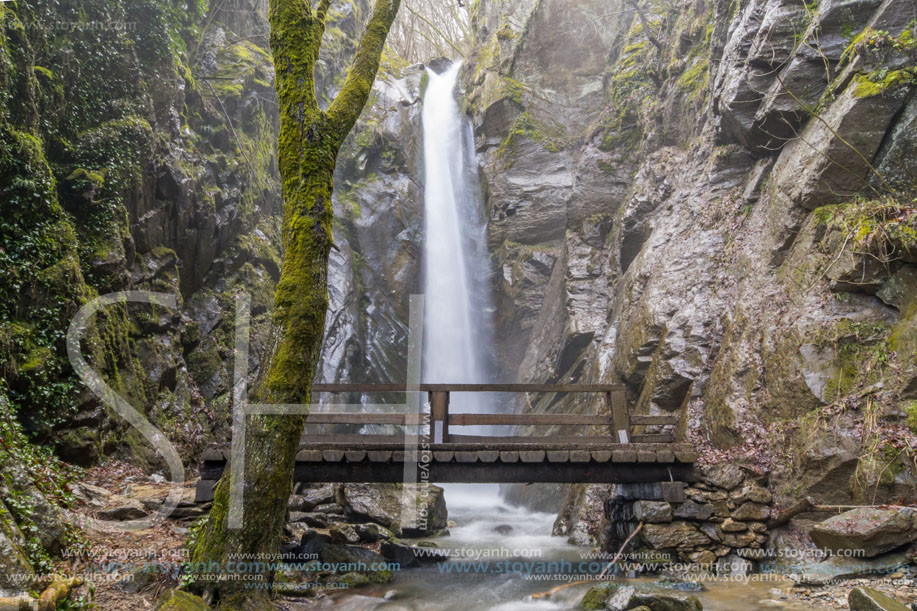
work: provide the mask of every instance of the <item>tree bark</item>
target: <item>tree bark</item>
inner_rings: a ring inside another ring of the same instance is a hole
[[[327,268],[332,239],[332,207],[333,175],[339,149],[363,110],[375,79],[386,38],[401,0],[377,0],[345,83],[327,111],[319,110],[313,74],[331,0],[319,0],[317,7],[302,0],[270,0],[271,41],[280,114],[278,157],[283,197],[283,264],[275,295],[270,356],[262,367],[262,374],[253,393],[257,402],[281,404],[308,404],[323,334],[327,304]],[[247,417],[243,498],[244,518],[241,529],[228,528],[230,469],[226,470],[215,492],[214,506],[192,545],[192,574],[195,579],[194,589],[211,593],[220,609],[262,609],[275,575],[269,566],[249,566],[245,580],[225,579],[233,560],[270,560],[278,552],[289,498],[292,491],[294,462],[306,415],[252,416]],[[258,578],[259,589],[251,589],[252,576]]]

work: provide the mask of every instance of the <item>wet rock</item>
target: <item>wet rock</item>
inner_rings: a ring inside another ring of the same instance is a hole
[[[395,535],[389,530],[379,525],[371,523],[364,523],[360,524],[355,524],[354,528],[359,536],[361,541],[370,542],[375,542],[381,540],[390,540],[395,538]]]
[[[334,523],[329,528],[329,534],[333,543],[346,543],[355,544],[360,542],[360,536],[352,525],[344,523]]]
[[[697,592],[706,591],[706,587],[702,583],[695,581],[687,581],[671,576],[663,576],[656,581],[657,585],[665,588],[685,592]]]
[[[590,588],[579,602],[578,608],[587,611],[598,611],[606,608],[606,603],[613,592],[614,588],[607,585],[598,585]]]
[[[634,502],[633,507],[634,515],[637,520],[648,523],[667,523],[672,521],[673,517],[672,507],[668,502],[652,501],[641,501]]]
[[[851,611],[910,611],[910,607],[904,604],[884,593],[874,589],[866,587],[856,587],[851,590],[847,597],[848,606]]]
[[[327,503],[325,504],[318,505],[313,508],[314,513],[318,513],[334,515],[343,515],[345,512],[345,508],[341,505],[337,503]]]
[[[351,572],[343,575],[336,580],[347,585],[348,587],[353,588],[359,587],[370,584],[371,582],[370,578],[365,574],[356,572]]]
[[[314,558],[319,557],[323,549],[328,545],[332,545],[332,540],[330,536],[313,530],[308,530],[302,534],[299,547],[299,554],[305,558]]]
[[[300,494],[296,495],[297,501],[296,500],[297,507],[293,507],[293,501],[291,496],[290,509],[300,511],[312,511],[316,507],[320,505],[329,504],[335,502],[335,490],[333,484],[329,484],[317,488],[300,490]]]
[[[494,526],[493,531],[502,535],[507,535],[513,532],[513,527],[509,525],[499,525],[495,527]]]
[[[289,522],[296,523],[303,523],[314,528],[327,528],[329,521],[327,514],[303,512],[290,512],[289,517]]]
[[[448,560],[448,555],[444,552],[425,546],[420,546],[414,547],[395,540],[391,540],[383,542],[380,548],[381,554],[387,559],[398,563],[403,567],[414,567],[425,564]]]
[[[102,510],[97,514],[100,519],[118,521],[123,521],[140,519],[146,517],[147,513],[144,509],[140,501],[131,499],[126,502],[115,507]]]
[[[711,544],[710,538],[698,530],[694,525],[681,521],[665,524],[647,524],[642,531],[642,536],[650,546],[656,549],[683,548]]]
[[[905,552],[899,552],[875,558],[850,558],[838,556],[834,556],[826,560],[806,566],[803,572],[789,576],[802,585],[822,585],[830,583],[835,580],[866,576],[873,577],[889,575],[899,568],[905,566],[908,562]]]
[[[888,508],[878,508],[862,507],[837,515],[813,527],[810,533],[812,540],[820,547],[834,551],[854,549],[862,550],[866,557],[873,557],[917,540],[917,509],[908,507]]]
[[[384,566],[386,561],[384,557],[373,551],[362,547],[347,545],[326,544],[319,553],[322,561],[328,563],[334,563],[342,565],[364,566],[368,568],[374,566]],[[376,583],[389,583],[393,578],[391,571],[384,569],[367,573],[371,580]]]
[[[610,611],[626,611],[645,606],[651,609],[662,611],[701,611],[703,607],[698,598],[692,594],[665,590],[660,588],[650,588],[627,585],[617,588],[607,600],[604,607]]]

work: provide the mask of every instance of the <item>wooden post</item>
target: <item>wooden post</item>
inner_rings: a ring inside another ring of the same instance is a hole
[[[622,391],[611,391],[606,393],[606,397],[611,409],[613,421],[613,434],[615,437],[615,442],[624,444],[630,443],[631,431],[629,418],[626,401],[626,394]]]
[[[449,437],[449,416],[448,411],[449,399],[449,395],[448,391],[431,391],[430,396],[432,418],[434,429],[434,443],[448,443]],[[441,437],[436,433],[441,426]],[[441,423],[438,428],[437,423]]]

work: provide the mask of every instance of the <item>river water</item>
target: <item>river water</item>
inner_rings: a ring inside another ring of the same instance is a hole
[[[594,583],[574,585],[560,590],[548,598],[534,599],[535,595],[569,583],[574,574],[566,570],[556,575],[554,569],[564,561],[574,568],[580,563],[600,562],[588,560],[589,549],[568,545],[563,538],[550,536],[555,515],[505,505],[487,486],[450,486],[445,493],[451,522],[450,535],[433,540],[440,549],[453,550],[456,555],[449,561],[397,572],[393,584],[365,587],[353,593],[342,592],[321,600],[315,608],[352,611],[539,611],[576,609],[583,595]],[[753,611],[778,608],[793,611],[819,609],[808,604],[780,598],[792,585],[787,580],[776,583],[705,582],[706,591],[696,593],[706,611]],[[647,578],[629,579],[621,577],[616,580],[623,583],[648,584],[653,580]],[[537,571],[546,565],[551,565],[547,579],[541,579]],[[513,529],[501,535],[495,529],[507,526]],[[489,571],[481,572],[482,563],[489,563]]]

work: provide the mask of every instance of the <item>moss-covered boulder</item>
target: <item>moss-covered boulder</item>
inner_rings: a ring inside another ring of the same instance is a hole
[[[200,597],[180,590],[173,590],[166,594],[160,601],[156,608],[156,611],[210,611],[211,607],[206,604]]]
[[[879,591],[865,587],[856,587],[849,592],[848,597],[848,604],[851,611],[908,611],[909,607],[895,599]]]

